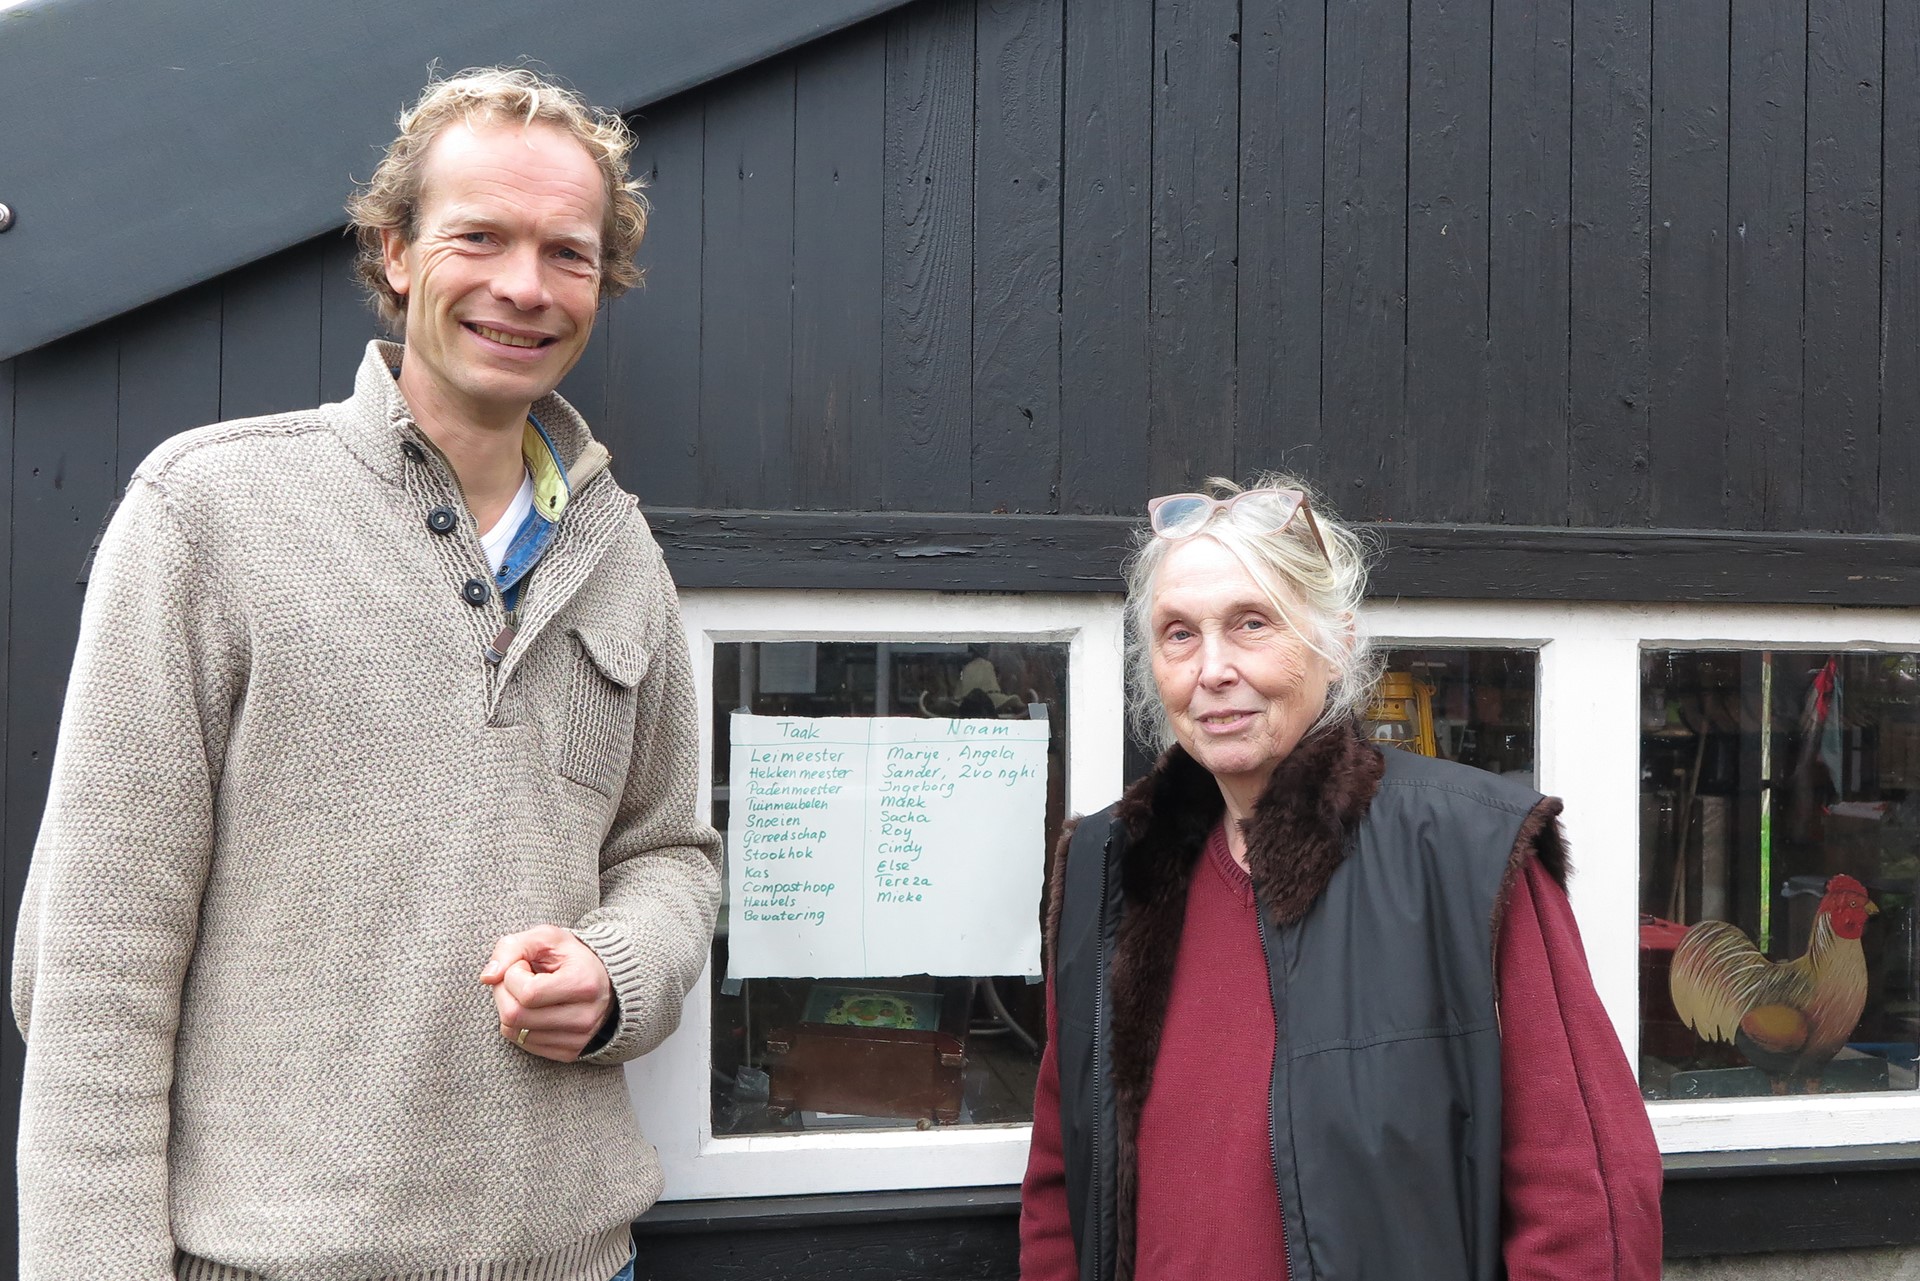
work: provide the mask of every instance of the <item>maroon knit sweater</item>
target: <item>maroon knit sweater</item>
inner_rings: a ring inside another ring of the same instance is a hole
[[[1508,901],[1497,955],[1502,1022],[1504,1251],[1510,1281],[1643,1281],[1660,1276],[1659,1157],[1635,1081],[1592,984],[1566,894],[1537,861],[1529,860]],[[1286,1281],[1281,1219],[1269,1149],[1267,1088],[1276,1035],[1251,878],[1230,857],[1223,822],[1194,871],[1153,1082],[1139,1122],[1136,1281]],[[1075,1281],[1078,1272],[1067,1212],[1052,994],[1048,989],[1049,1042],[1040,1070],[1021,1222],[1021,1281]]]

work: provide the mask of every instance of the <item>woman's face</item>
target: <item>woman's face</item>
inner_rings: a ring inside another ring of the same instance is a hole
[[[1223,783],[1262,787],[1276,765],[1291,752],[1322,712],[1332,676],[1330,665],[1289,626],[1239,560],[1211,536],[1197,535],[1183,540],[1169,551],[1158,573],[1150,620],[1152,666],[1159,693],[1180,746]]]

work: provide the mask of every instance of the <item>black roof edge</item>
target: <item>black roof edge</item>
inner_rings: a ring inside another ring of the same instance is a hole
[[[14,212],[13,226],[0,236],[0,361],[342,226],[352,178],[365,179],[393,132],[394,117],[425,83],[429,70],[528,61],[568,81],[592,101],[625,114],[906,3],[898,0],[552,0],[536,5],[489,0],[312,0],[290,5],[248,5],[207,0],[31,0],[0,12],[0,201]]]

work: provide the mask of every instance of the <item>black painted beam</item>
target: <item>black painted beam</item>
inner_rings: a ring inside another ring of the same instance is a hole
[[[1125,557],[1132,522],[1109,518],[1064,516],[1020,517],[970,514],[770,512],[651,509],[645,513],[681,587],[791,587],[811,589],[858,589],[1060,591],[1119,591],[1117,568]]]
[[[1014,1281],[1018,1274],[1018,1187],[981,1187],[660,1203],[635,1223],[637,1281],[896,1281]]]
[[[1829,1148],[1670,1155],[1665,1158],[1666,1182],[1662,1199],[1667,1258],[1679,1258],[1832,1249],[1920,1245],[1920,1217],[1912,1209],[1920,1195],[1920,1143]]]
[[[1018,1217],[1010,1210],[992,1218],[898,1222],[853,1221],[822,1226],[743,1231],[737,1227],[706,1232],[637,1237],[635,1281],[1018,1281]]]
[[[698,1281],[758,1281],[762,1278],[1013,1278],[1017,1273],[1018,1188],[984,1188],[661,1203],[634,1224],[639,1258],[636,1277]],[[1920,1143],[1877,1146],[1668,1155],[1662,1205],[1667,1259],[1920,1244],[1920,1216],[1911,1211],[1920,1190]]]
[[[1392,524],[1367,527],[1383,548],[1372,582],[1375,597],[1882,606],[1920,606],[1920,537],[1651,530]],[[684,587],[1115,592],[1138,520],[1110,517],[895,513],[729,512],[659,509],[647,512],[678,583]]]
[[[1920,537],[1718,531],[1415,525],[1376,526],[1385,538],[1385,560],[1374,576],[1374,594],[1391,596],[1674,603],[1905,606],[1920,604]]]
[[[648,0],[644,3],[556,0],[531,5],[500,0],[315,0],[278,6],[197,0],[31,0],[0,12],[0,203],[12,208],[15,223],[0,239],[0,361],[340,226],[351,179],[368,176],[402,106],[419,92],[433,63],[444,69],[533,59],[602,105],[628,112],[895,7],[905,0]]]
[[[659,1202],[636,1223],[636,1235],[683,1234],[751,1227],[757,1230],[816,1228],[840,1222],[929,1222],[938,1220],[999,1217],[1019,1212],[1020,1190],[1012,1186],[983,1186],[966,1188],[915,1189],[889,1192],[793,1195],[776,1197]]]

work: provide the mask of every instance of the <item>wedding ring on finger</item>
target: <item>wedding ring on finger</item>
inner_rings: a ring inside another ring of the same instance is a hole
[[[525,1048],[526,1040],[530,1029],[526,1027],[522,1027],[514,1039],[516,1046],[523,1049]]]

